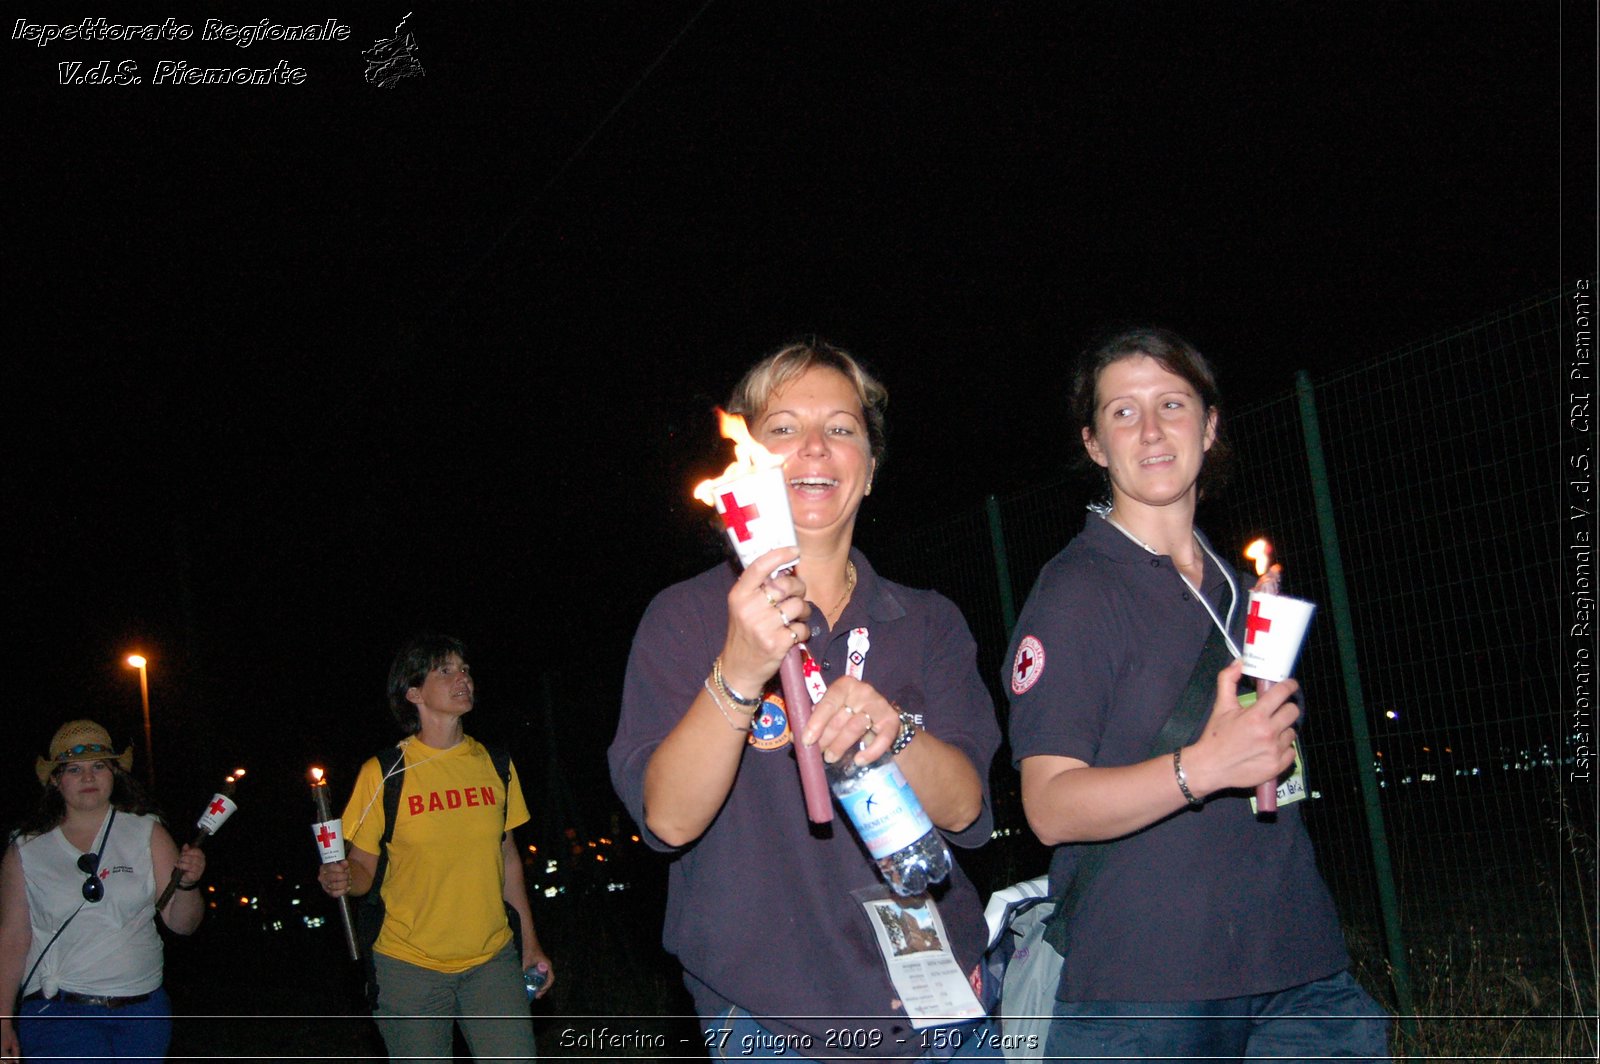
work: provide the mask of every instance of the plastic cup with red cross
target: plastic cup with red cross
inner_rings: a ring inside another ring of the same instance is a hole
[[[742,566],[749,566],[757,557],[780,547],[797,545],[797,541],[782,465],[775,465],[717,483],[711,489],[715,507],[721,517],[728,536]]]
[[[1245,675],[1272,683],[1286,679],[1292,672],[1316,606],[1311,602],[1277,594],[1252,591],[1250,595],[1242,660]]]

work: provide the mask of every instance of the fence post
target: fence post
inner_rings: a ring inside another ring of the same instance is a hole
[[[1008,557],[1001,520],[1001,514],[997,498],[991,494],[986,499],[986,510],[999,590],[1000,605],[1005,637],[1008,641],[1017,620]]]
[[[1382,917],[1401,1027],[1409,1037],[1416,1034],[1408,961],[1401,930],[1399,910],[1384,816],[1382,811],[1356,651],[1353,624],[1312,383],[1304,370],[1296,374],[1296,388],[1318,526],[1323,553],[1342,675],[1344,683]]]

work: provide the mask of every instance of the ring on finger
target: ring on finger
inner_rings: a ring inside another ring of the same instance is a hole
[[[797,645],[799,641],[799,635],[791,628],[789,629],[791,636],[792,645]]]
[[[777,600],[773,598],[771,593],[764,583],[761,586],[762,593],[770,606],[777,607]]]
[[[841,712],[847,715],[853,715],[857,712],[854,707],[847,704],[842,707]]]
[[[775,606],[785,627],[789,626],[792,622],[784,610],[780,607]]]

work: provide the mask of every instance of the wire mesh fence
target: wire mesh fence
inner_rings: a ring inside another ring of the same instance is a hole
[[[1312,800],[1304,812],[1360,972],[1394,1006],[1390,962],[1416,970],[1412,1010],[1419,1019],[1474,1014],[1503,1054],[1539,1052],[1566,1036],[1549,1028],[1566,1016],[1593,1025],[1593,921],[1574,917],[1573,900],[1593,906],[1593,791],[1563,788],[1567,750],[1560,699],[1558,544],[1560,462],[1558,438],[1546,410],[1559,385],[1563,293],[1552,293],[1313,383],[1302,378],[1300,391],[1228,414],[1228,427],[1239,462],[1225,496],[1202,503],[1199,521],[1220,551],[1236,556],[1255,535],[1267,535],[1286,570],[1285,592],[1322,604],[1297,671],[1308,695],[1304,742]],[[874,553],[895,579],[942,590],[964,610],[979,645],[979,663],[1005,717],[997,679],[1008,636],[998,573],[1009,571],[1011,596],[1020,605],[1036,573],[1082,526],[1085,493],[1066,477],[878,545]],[[1331,581],[1308,463],[1307,402],[1319,423],[1349,611],[1370,755],[1356,740],[1351,717],[1353,695],[1328,611]],[[1001,827],[1022,825],[1014,775],[1003,764],[994,774]],[[1381,882],[1383,864],[1392,865],[1401,942],[1385,942]],[[1388,853],[1375,855],[1370,821],[1379,816],[1386,827]],[[1377,803],[1364,802],[1360,775],[1370,764]]]

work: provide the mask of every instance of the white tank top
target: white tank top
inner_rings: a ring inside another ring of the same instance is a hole
[[[22,992],[41,990],[50,997],[60,990],[95,996],[132,996],[156,990],[162,983],[163,946],[154,922],[155,882],[150,848],[155,817],[118,812],[105,842],[99,866],[105,894],[98,903],[85,903],[82,892],[86,874],[76,867],[82,852],[67,841],[59,828],[18,843],[31,921],[32,942],[21,974],[26,975],[69,916],[72,920],[50,948]]]

